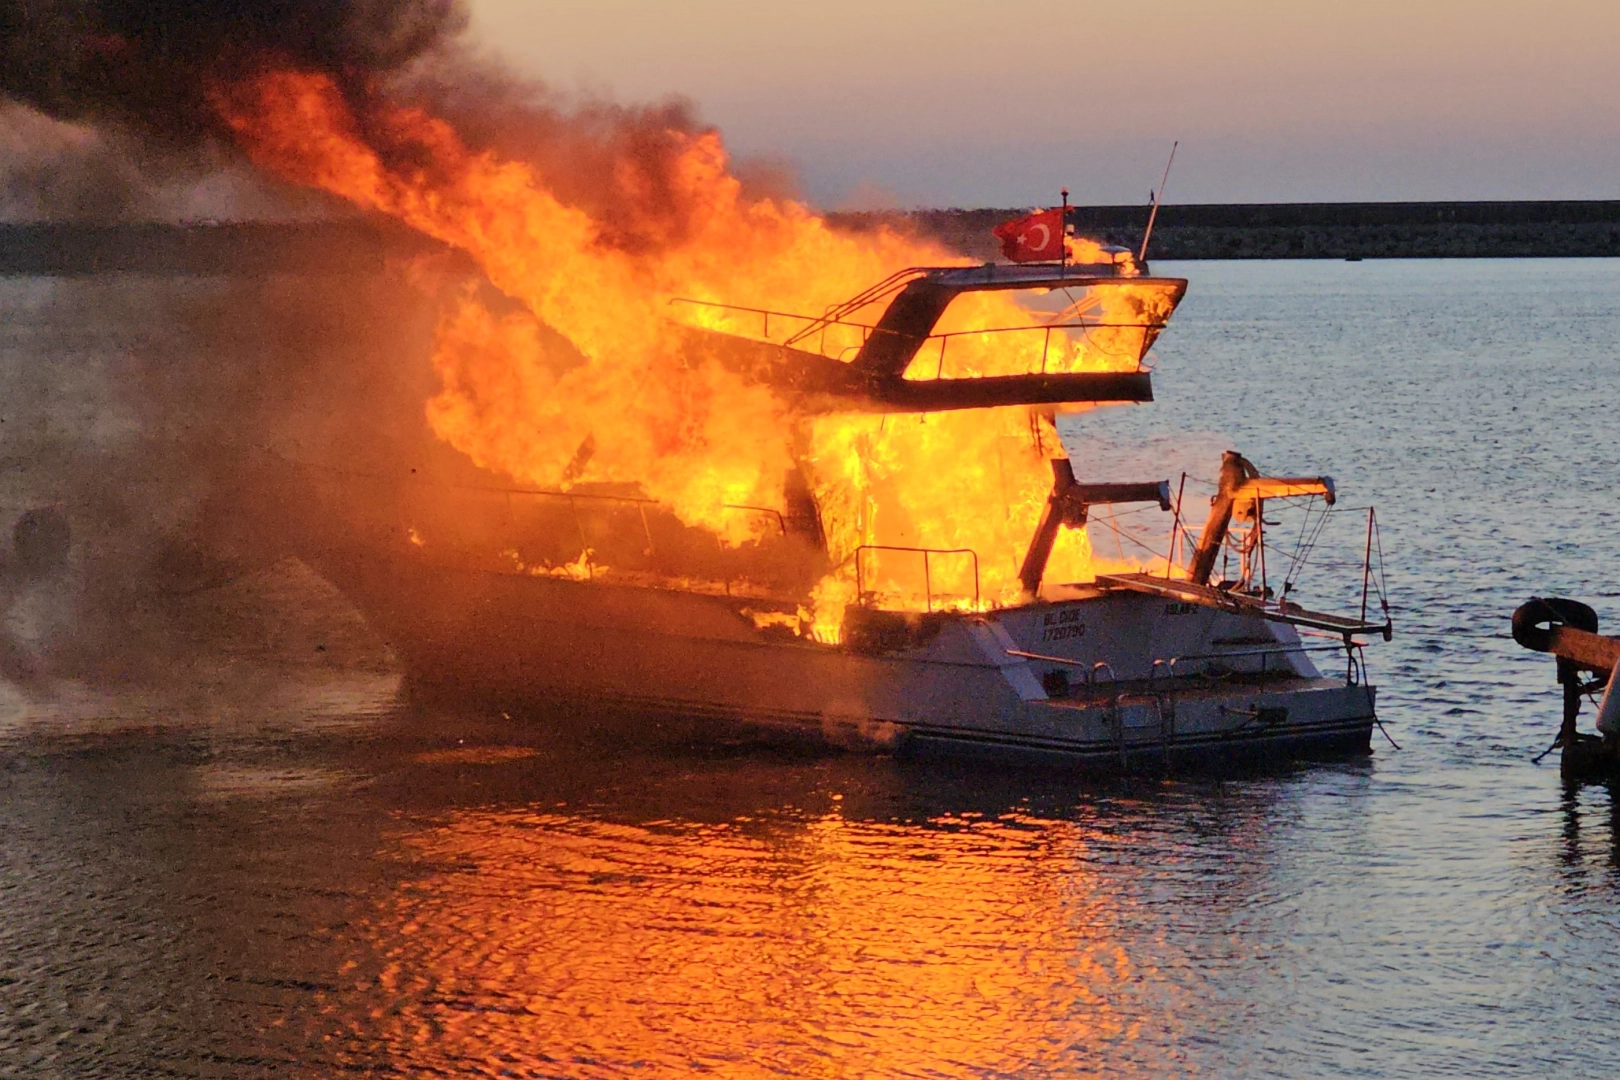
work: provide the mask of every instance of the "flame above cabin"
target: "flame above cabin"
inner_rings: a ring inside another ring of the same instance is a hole
[[[682,234],[648,251],[615,246],[604,223],[559,198],[530,163],[471,148],[447,119],[379,97],[354,105],[327,75],[283,70],[213,91],[212,101],[256,164],[290,181],[336,194],[365,210],[387,214],[472,256],[493,284],[523,309],[499,314],[468,294],[439,326],[433,361],[443,388],[426,406],[432,431],[481,466],[529,485],[555,488],[583,482],[634,483],[688,524],[709,529],[731,546],[756,540],[762,518],[726,512],[727,505],[785,509],[784,477],[799,469],[818,504],[836,572],[818,591],[823,631],[853,592],[849,559],[862,543],[974,551],[980,606],[1017,599],[1017,567],[1052,481],[1045,458],[1063,453],[1049,418],[1025,407],[912,415],[799,415],[772,390],[686,349],[669,321],[676,315],[711,329],[780,340],[794,326],[760,327],[759,315],[735,309],[684,308],[669,301],[684,298],[763,310],[817,313],[904,267],[963,263],[943,250],[889,230],[859,235],[838,233],[802,204],[777,198],[747,198],[716,132],[669,132],[679,149],[661,184],[690,210]],[[1136,369],[1141,350],[1102,329],[1079,335],[973,333],[980,326],[1030,326],[1033,314],[1003,292],[963,295],[945,314],[939,355],[924,349],[908,378]],[[1145,284],[1106,290],[1100,322],[1139,325],[1166,317],[1173,300]],[[1083,580],[1092,576],[1085,536],[1067,533],[1050,562],[1051,580]],[[967,570],[941,564],[936,589],[968,604]],[[911,609],[925,602],[912,587],[897,585],[885,604]],[[627,188],[636,189],[636,162],[624,159],[615,169]],[[823,350],[848,351],[835,332]]]

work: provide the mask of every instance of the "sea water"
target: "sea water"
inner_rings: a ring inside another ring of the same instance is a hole
[[[1367,650],[1384,725],[1372,758],[1242,778],[1104,781],[853,756],[799,757],[742,746],[683,746],[573,735],[565,719],[396,704],[397,674],[340,600],[297,566],[279,565],[190,600],[199,626],[225,626],[208,662],[126,692],[81,686],[44,701],[9,694],[0,723],[0,1076],[92,1075],[889,1076],[1611,1076],[1620,1065],[1620,806],[1607,786],[1564,787],[1554,757],[1532,764],[1557,731],[1559,700],[1551,658],[1521,651],[1507,634],[1511,610],[1533,594],[1580,597],[1620,630],[1620,260],[1161,264],[1155,270],[1192,279],[1186,303],[1155,351],[1155,405],[1094,410],[1061,423],[1083,480],[1171,479],[1196,527],[1221,449],[1238,449],[1271,474],[1335,476],[1352,534],[1375,504],[1396,638]],[[40,287],[13,281],[1,289],[14,345]],[[1158,510],[1116,524],[1127,534],[1169,537]],[[1359,580],[1359,541],[1322,569]],[[1093,528],[1100,554],[1125,538]]]

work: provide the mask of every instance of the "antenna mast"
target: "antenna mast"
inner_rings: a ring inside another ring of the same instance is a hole
[[[1061,188],[1062,209],[1059,226],[1059,239],[1061,251],[1060,260],[1060,267],[1066,273],[1067,261],[1067,245],[1066,241],[1068,226],[1068,209],[1069,189],[1065,186]]]
[[[1138,258],[1139,262],[1145,263],[1149,243],[1159,207],[1162,203],[1164,190],[1179,142],[1178,140],[1173,143],[1169,158],[1159,187],[1153,198],[1149,218]]]

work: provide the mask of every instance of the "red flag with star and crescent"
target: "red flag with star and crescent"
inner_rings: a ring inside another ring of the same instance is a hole
[[[1064,217],[1062,209],[1050,209],[998,225],[993,231],[993,235],[1000,240],[1004,256],[1014,262],[1058,260],[1062,256],[1064,240]]]

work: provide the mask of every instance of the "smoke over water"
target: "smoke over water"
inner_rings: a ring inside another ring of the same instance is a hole
[[[979,604],[1016,599],[1018,563],[1052,483],[1045,458],[1060,450],[1050,416],[1019,408],[922,416],[810,415],[704,352],[671,319],[680,310],[688,327],[759,336],[757,309],[817,313],[903,267],[963,261],[931,244],[887,231],[838,234],[774,178],[743,180],[719,137],[679,102],[642,107],[571,101],[470,58],[458,39],[465,13],[451,0],[74,3],[0,0],[0,93],[62,123],[118,133],[153,156],[251,169],[274,185],[319,192],[346,211],[388,217],[471,257],[482,283],[450,263],[419,260],[372,292],[344,286],[335,300],[320,283],[242,285],[187,299],[186,334],[146,346],[139,393],[114,376],[117,400],[135,419],[122,467],[173,479],[164,514],[141,508],[94,514],[94,525],[146,539],[128,545],[153,565],[171,565],[174,540],[228,550],[244,533],[209,535],[210,512],[242,487],[240,461],[265,448],[310,464],[386,469],[444,454],[489,481],[552,489],[584,487],[645,495],[728,551],[759,544],[808,496],[825,539],[814,597],[803,595],[802,631],[826,640],[854,589],[850,555],[863,543],[976,551],[980,576],[956,589]],[[945,375],[972,376],[1134,368],[1136,357],[1102,334],[1071,340],[1061,329],[1045,336],[979,335],[955,339]],[[1032,316],[1004,293],[965,296],[940,327],[1029,325]],[[1105,323],[1138,325],[1169,313],[1162,295],[1125,286],[1087,312]],[[1083,580],[1091,566],[1084,533],[1067,530],[1049,564],[1054,579]],[[270,506],[253,520],[297,527],[297,500],[245,498],[234,511]],[[381,346],[429,314],[432,341],[390,352]],[[677,308],[680,299],[741,305],[739,310]],[[896,586],[894,604],[921,609],[925,599]]]
[[[179,148],[222,133],[219,117],[208,102],[211,87],[232,84],[268,69],[323,71],[347,92],[364,96],[380,80],[442,44],[461,29],[465,18],[457,0],[165,0],[7,0],[0,4],[0,92],[58,118],[121,123]]]
[[[133,278],[0,280],[7,323],[0,358],[7,394],[2,427],[7,474],[0,493],[7,542],[0,553],[0,676],[35,693],[48,693],[59,676],[126,682],[169,669],[188,652],[199,610],[175,608],[189,590],[254,570],[263,555],[216,543],[198,547],[206,523],[239,480],[246,448],[337,454],[366,430],[382,444],[420,414],[420,403],[431,390],[419,293],[389,279],[333,281],[285,275],[258,281]],[[208,96],[212,90],[272,69],[318,70],[357,98],[455,35],[464,20],[457,4],[440,0],[272,0],[268,2],[0,0],[0,220],[105,222],[233,217],[306,217],[332,209],[295,194],[244,161]],[[414,383],[409,369],[376,385],[400,355],[425,357]],[[340,417],[342,401],[372,403]]]

